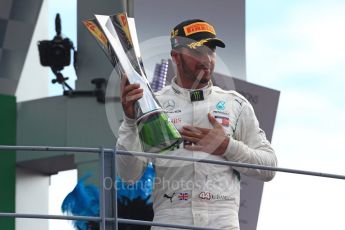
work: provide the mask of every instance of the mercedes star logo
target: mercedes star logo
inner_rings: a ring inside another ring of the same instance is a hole
[[[168,111],[172,111],[175,107],[175,102],[173,100],[169,99],[169,100],[164,102],[163,105],[164,109],[166,109]]]

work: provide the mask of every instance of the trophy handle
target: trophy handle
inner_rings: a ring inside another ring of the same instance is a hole
[[[145,75],[141,76],[133,67],[125,52],[117,34],[113,26],[111,21],[108,16],[98,15],[94,15],[104,30],[105,35],[114,39],[109,39],[109,41],[116,53],[120,64],[125,72],[130,83],[139,83],[141,88],[145,91],[142,98],[138,100],[140,106],[140,110],[139,118],[149,112],[156,110],[161,110],[162,108],[156,100],[152,95],[152,90],[150,89],[148,81]]]

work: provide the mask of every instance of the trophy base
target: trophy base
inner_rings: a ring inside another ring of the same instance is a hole
[[[142,147],[144,152],[159,153],[163,152],[170,149],[171,147],[179,144],[182,142],[182,138],[180,134],[176,129],[169,119],[167,115],[161,110],[157,110],[150,113],[144,115],[137,120],[137,125],[140,139]]]

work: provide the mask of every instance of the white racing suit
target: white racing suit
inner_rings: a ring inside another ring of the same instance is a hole
[[[244,168],[210,164],[163,159],[152,159],[156,173],[156,177],[153,192],[154,221],[166,223],[190,225],[222,229],[239,229],[239,222],[238,215],[240,200],[240,173],[249,176],[265,181],[269,181],[274,177],[275,173],[271,171]],[[275,154],[264,133],[260,128],[252,107],[246,99],[234,91],[225,91],[210,84],[196,93],[180,87],[173,81],[172,85],[166,87],[155,95],[166,110],[171,120],[179,130],[184,125],[189,125],[206,128],[213,128],[207,117],[207,113],[211,113],[223,127],[230,138],[229,144],[224,154],[219,156],[209,154],[204,152],[184,150],[184,145],[191,143],[185,142],[178,147],[164,154],[215,160],[224,160],[270,166],[276,166],[277,162]],[[123,180],[129,182],[134,182],[142,176],[150,159],[142,157],[124,156],[118,155],[117,162],[118,173]],[[126,117],[119,130],[119,135],[117,146],[121,150],[141,151],[136,125],[134,121]],[[155,230],[168,228],[151,227]]]

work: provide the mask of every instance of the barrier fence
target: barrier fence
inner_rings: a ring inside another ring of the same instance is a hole
[[[293,169],[267,166],[227,161],[200,159],[185,157],[164,155],[160,154],[127,151],[112,149],[107,149],[102,147],[98,148],[65,147],[30,146],[6,146],[0,145],[0,155],[2,151],[50,151],[55,152],[88,153],[99,153],[100,179],[100,198],[99,196],[100,204],[100,216],[96,217],[92,216],[76,216],[54,215],[25,214],[15,213],[6,213],[0,212],[0,217],[24,218],[37,219],[50,219],[71,220],[90,221],[99,222],[100,230],[118,229],[118,223],[165,227],[184,229],[205,230],[217,230],[213,228],[198,227],[186,225],[182,225],[162,223],[146,221],[118,218],[117,207],[117,200],[116,185],[115,187],[112,201],[112,207],[113,213],[112,217],[106,217],[106,204],[107,206],[105,190],[103,183],[106,177],[106,168],[108,168],[105,161],[105,155],[110,153],[112,157],[112,161],[111,163],[114,180],[115,180],[116,164],[116,154],[134,156],[141,156],[151,158],[159,158],[177,160],[212,164],[233,166],[272,171],[296,174],[329,178],[345,180],[345,176],[343,175]]]

